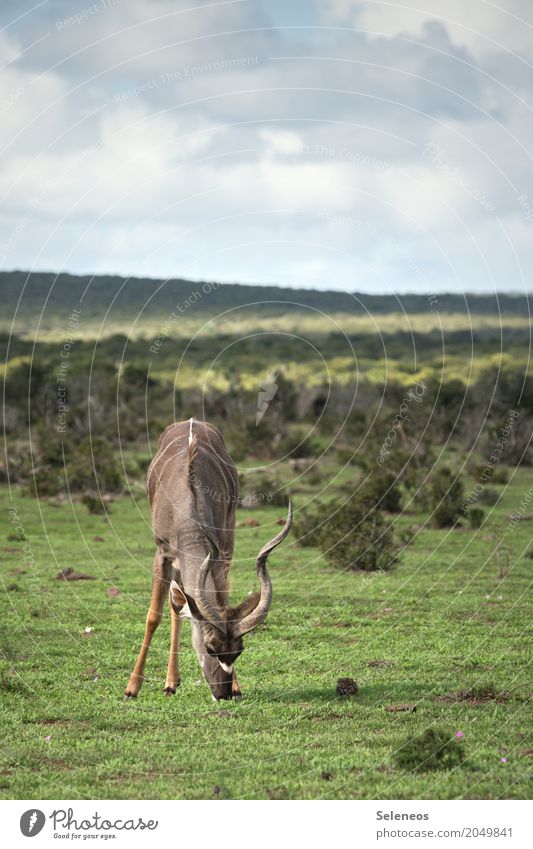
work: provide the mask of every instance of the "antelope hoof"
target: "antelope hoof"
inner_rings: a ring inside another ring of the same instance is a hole
[[[235,699],[239,700],[242,699],[243,695],[241,691],[239,690],[232,692],[232,698]]]
[[[165,687],[163,691],[164,695],[167,696],[175,695],[178,687],[180,686],[180,681],[179,681]]]
[[[124,694],[124,701],[128,701],[128,700],[137,698],[137,694],[130,691],[126,691]]]

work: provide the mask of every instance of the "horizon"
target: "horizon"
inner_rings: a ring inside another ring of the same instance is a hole
[[[178,281],[194,284],[210,283],[218,286],[229,286],[271,288],[276,288],[286,290],[315,292],[323,294],[358,295],[370,295],[374,297],[416,296],[422,298],[428,298],[433,295],[448,296],[470,296],[493,297],[505,296],[529,298],[533,293],[533,288],[522,291],[509,289],[489,291],[480,289],[465,289],[458,291],[443,289],[437,289],[430,293],[413,290],[396,290],[392,292],[374,292],[363,289],[345,289],[321,288],[310,286],[300,286],[271,282],[245,282],[238,280],[224,280],[212,278],[193,278],[176,275],[165,277],[155,277],[149,274],[142,275],[100,271],[96,273],[71,271],[67,270],[55,271],[39,269],[30,270],[19,268],[0,269],[0,275],[19,274],[28,276],[35,275],[49,275],[58,278],[62,275],[83,278],[88,277],[92,279],[104,277],[125,280],[144,280],[156,282],[166,282]]]

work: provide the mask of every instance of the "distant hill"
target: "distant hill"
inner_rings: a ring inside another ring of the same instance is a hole
[[[527,296],[503,294],[439,294],[377,295],[355,292],[324,291],[283,287],[195,282],[183,279],[161,279],[111,276],[82,276],[36,272],[0,272],[0,296],[4,321],[17,311],[18,318],[36,318],[44,308],[47,319],[56,314],[64,319],[71,309],[81,306],[85,318],[102,318],[109,309],[108,318],[129,318],[137,316],[151,319],[168,315],[174,312],[187,314],[190,310],[209,314],[253,304],[252,310],[265,314],[279,314],[309,307],[329,313],[371,314],[404,311],[409,314],[426,312],[483,314],[528,315],[529,308]]]

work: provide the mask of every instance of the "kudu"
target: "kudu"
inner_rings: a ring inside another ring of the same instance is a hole
[[[162,618],[165,598],[169,597],[171,616],[170,654],[164,693],[172,696],[180,684],[179,663],[180,630],[182,617],[191,620],[193,646],[214,699],[227,699],[241,695],[233,664],[243,650],[242,636],[264,622],[271,604],[272,588],[266,564],[269,554],[290,533],[292,510],[289,502],[288,516],[283,529],[259,551],[256,563],[261,590],[249,596],[237,607],[228,606],[228,573],[233,553],[235,521],[239,484],[237,471],[218,429],[209,423],[192,419],[168,426],[160,438],[159,448],[149,468],[147,485],[157,548],[153,563],[152,592],[143,643],[125,692],[126,699],[136,697],[143,682],[146,659],[153,635]]]

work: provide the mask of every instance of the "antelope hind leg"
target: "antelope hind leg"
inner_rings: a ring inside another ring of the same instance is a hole
[[[125,691],[125,698],[135,698],[138,694],[143,683],[145,664],[152,637],[161,621],[164,604],[168,592],[171,568],[171,561],[165,557],[158,551],[154,557],[152,579],[152,592],[150,606],[147,616],[144,639],[134,668]]]

